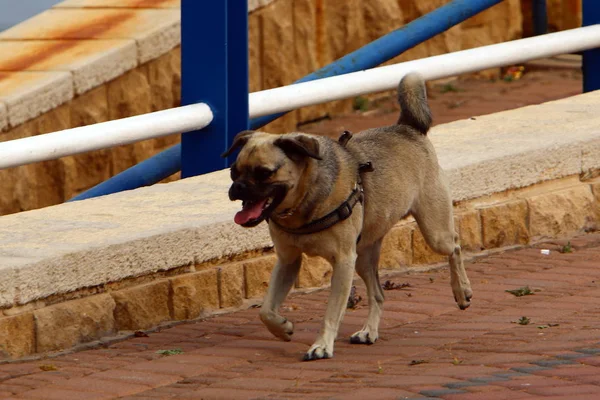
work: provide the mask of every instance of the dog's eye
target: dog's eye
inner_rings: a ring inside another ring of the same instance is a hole
[[[255,181],[264,181],[268,179],[273,175],[275,171],[262,167],[258,167],[254,169],[253,177],[254,176]]]

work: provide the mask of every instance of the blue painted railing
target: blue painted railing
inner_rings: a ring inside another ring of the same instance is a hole
[[[184,104],[202,101],[209,104],[215,115],[215,121],[203,131],[184,134],[182,142],[144,161],[77,196],[70,201],[80,200],[132,189],[153,184],[177,172],[181,169],[184,177],[226,168],[231,160],[217,160],[218,155],[228,147],[234,134],[247,127],[247,101],[248,97],[247,72],[247,0],[222,0],[218,2],[200,2],[196,0],[182,0],[182,100]],[[498,3],[503,0],[454,0],[424,16],[372,42],[296,82],[304,82],[372,68]],[[600,0],[584,0],[584,24],[600,23]],[[584,71],[598,70],[600,63],[598,50],[584,53]],[[600,89],[600,74],[587,73],[585,90]],[[252,129],[257,129],[284,114],[278,114],[254,119],[249,124]]]
[[[539,35],[546,34],[548,30],[547,5],[546,0],[532,0],[532,11],[533,27],[533,31],[534,35]]]

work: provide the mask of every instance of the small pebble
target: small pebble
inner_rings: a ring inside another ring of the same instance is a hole
[[[549,255],[550,254],[550,250],[548,249],[542,249],[541,252],[541,254],[545,255]]]

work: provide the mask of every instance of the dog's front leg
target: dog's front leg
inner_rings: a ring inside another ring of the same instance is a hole
[[[272,272],[268,290],[259,314],[262,321],[273,335],[285,341],[290,341],[293,333],[293,323],[280,315],[278,311],[281,305],[287,296],[297,277],[302,262],[301,252],[297,251],[289,251],[284,254],[278,253],[278,260]]]
[[[304,361],[328,358],[332,358],[334,349],[334,342],[337,336],[339,327],[347,306],[352,284],[354,274],[356,258],[356,253],[354,248],[351,253],[347,255],[342,259],[332,263],[333,267],[332,283],[323,325],[321,332],[314,344],[310,348],[304,357]]]

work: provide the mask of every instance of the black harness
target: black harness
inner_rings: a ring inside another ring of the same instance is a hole
[[[333,211],[323,217],[317,219],[297,228],[290,228],[282,226],[271,219],[271,220],[278,228],[287,233],[300,235],[321,232],[347,219],[352,215],[353,209],[358,203],[364,204],[364,193],[360,174],[375,171],[370,161],[359,165],[359,179],[348,198],[338,207]],[[348,142],[352,138],[352,134],[348,131],[344,131],[338,141],[345,148]],[[360,233],[357,239],[357,244],[360,240],[361,236]]]

